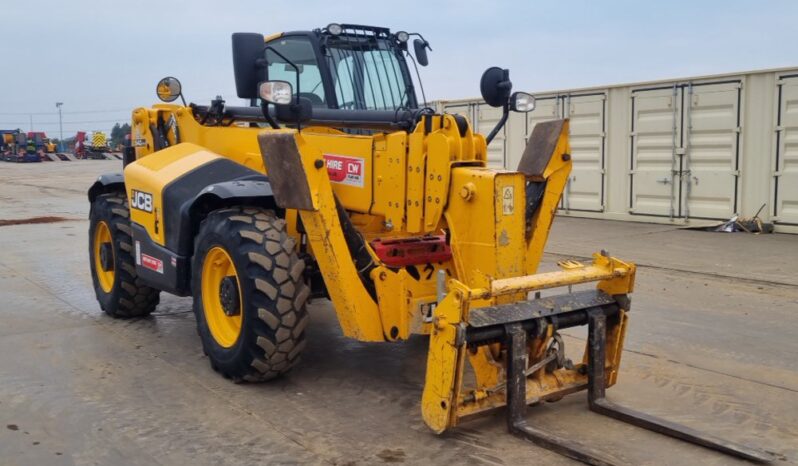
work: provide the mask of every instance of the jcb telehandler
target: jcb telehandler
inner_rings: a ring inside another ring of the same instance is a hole
[[[124,174],[102,175],[90,189],[90,263],[96,295],[104,311],[114,317],[142,317],[155,310],[161,290],[192,299],[202,345],[214,369],[234,381],[266,381],[286,372],[297,362],[305,344],[306,302],[313,297],[330,298],[345,336],[364,341],[400,342],[413,333],[429,334],[429,350],[421,408],[424,421],[436,434],[455,426],[466,416],[506,406],[509,430],[547,448],[591,464],[609,464],[614,460],[568,439],[559,438],[525,420],[525,407],[586,389],[591,410],[749,460],[768,461],[769,455],[613,404],[605,398],[605,390],[617,381],[636,266],[599,252],[590,264],[565,261],[558,272],[536,273],[553,218],[571,167],[567,119],[537,124],[516,172],[486,167],[487,145],[513,111],[531,111],[535,99],[526,93],[512,93],[508,70],[493,67],[484,72],[480,85],[486,103],[503,109],[503,118],[487,137],[475,133],[464,116],[437,113],[419,100],[408,63],[426,65],[428,44],[420,35],[367,26],[331,24],[323,29],[269,35],[238,33],[232,35],[236,91],[250,106],[229,106],[220,97],[207,105],[185,104],[178,79],[166,78],[157,85],[157,95],[166,103],[181,98],[183,105],[161,104],[132,111],[132,146],[125,156]],[[566,359],[560,329],[588,325],[588,339],[582,361]],[[564,294],[540,298],[540,290],[562,287]],[[596,283],[591,290],[570,292],[572,284]]]

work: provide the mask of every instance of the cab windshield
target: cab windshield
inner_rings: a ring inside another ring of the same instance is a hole
[[[345,109],[393,110],[416,106],[412,92],[412,82],[407,72],[401,51],[391,45],[387,39],[378,39],[345,36],[328,41],[326,53],[326,60],[332,76],[334,90],[339,107]]]
[[[411,79],[401,50],[389,38],[370,36],[357,36],[347,35],[322,37],[322,56],[318,57],[314,43],[307,35],[288,35],[270,42],[266,53],[269,80],[282,80],[290,82],[299,96],[309,99],[314,107],[366,110],[395,110],[401,108],[416,108],[417,104]],[[298,72],[286,59],[298,66]]]

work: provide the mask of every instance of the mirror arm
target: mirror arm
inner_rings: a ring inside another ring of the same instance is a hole
[[[266,121],[271,127],[273,129],[280,129],[279,125],[272,117],[269,112],[268,102],[263,101],[261,105],[261,109],[263,114]]]
[[[486,145],[489,145],[494,138],[507,122],[509,116],[510,108],[509,102],[504,104],[502,116],[497,124],[491,131],[486,138]]]
[[[296,102],[292,102],[292,110],[296,110],[299,105],[298,101],[300,94],[300,71],[298,66],[292,61],[276,50],[272,47],[267,44],[264,48],[264,56],[266,51],[271,51],[277,55],[284,60],[295,70],[296,76],[296,97],[297,95]],[[296,111],[297,117],[296,123],[298,132],[301,132],[301,122],[298,111]],[[264,59],[267,63],[269,61]]]

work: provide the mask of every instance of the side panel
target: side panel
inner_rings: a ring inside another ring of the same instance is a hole
[[[373,184],[373,152],[374,138],[366,136],[323,134],[314,134],[306,131],[304,134],[308,142],[315,145],[322,150],[322,155],[325,160],[335,194],[347,209],[361,213],[369,213],[372,206],[373,194],[370,188]]]
[[[673,217],[678,216],[677,191],[679,180],[676,163],[677,151],[681,141],[681,90],[675,84],[672,88],[632,91],[631,164],[630,212],[636,214],[667,216]]]
[[[774,187],[775,218],[777,223],[798,225],[798,76],[782,79],[779,96],[777,124],[777,137],[778,143],[776,157],[776,169]]]
[[[582,95],[570,96],[565,99],[567,116],[570,120],[570,141],[573,164],[573,168],[563,198],[563,205],[566,210],[597,211],[604,211],[604,185],[605,127],[605,111],[606,95],[602,93],[597,95]]]
[[[151,240],[146,231],[140,224],[132,223],[133,253],[138,276],[145,281],[156,288],[181,296],[186,296],[190,294],[190,257],[182,256],[156,244]]]
[[[199,146],[188,143],[182,143],[154,153],[142,158],[126,166],[124,171],[127,194],[130,204],[131,222],[141,225],[154,242],[162,246],[166,246],[165,220],[162,195],[165,187],[174,180],[202,165],[221,158]]]
[[[131,209],[131,222],[141,225],[153,243],[185,256],[190,255],[193,247],[191,221],[188,209],[192,201],[210,185],[234,180],[253,179],[266,180],[264,175],[194,144],[183,143],[156,152],[128,165],[125,169],[126,190]]]
[[[739,82],[719,84],[696,85],[686,87],[684,126],[684,148],[685,154],[681,163],[682,185],[681,216],[686,218],[695,217],[699,218],[728,219],[736,212],[738,151],[740,134],[739,107],[741,87]]]

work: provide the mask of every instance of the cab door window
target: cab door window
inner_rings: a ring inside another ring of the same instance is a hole
[[[276,39],[267,44],[296,65],[299,69],[299,74],[297,82],[297,72],[294,67],[272,50],[266,49],[266,58],[268,62],[268,80],[285,80],[292,84],[295,96],[299,89],[299,96],[309,99],[314,107],[326,107],[327,103],[321,74],[313,47],[308,39],[304,37],[293,37],[289,36]]]

